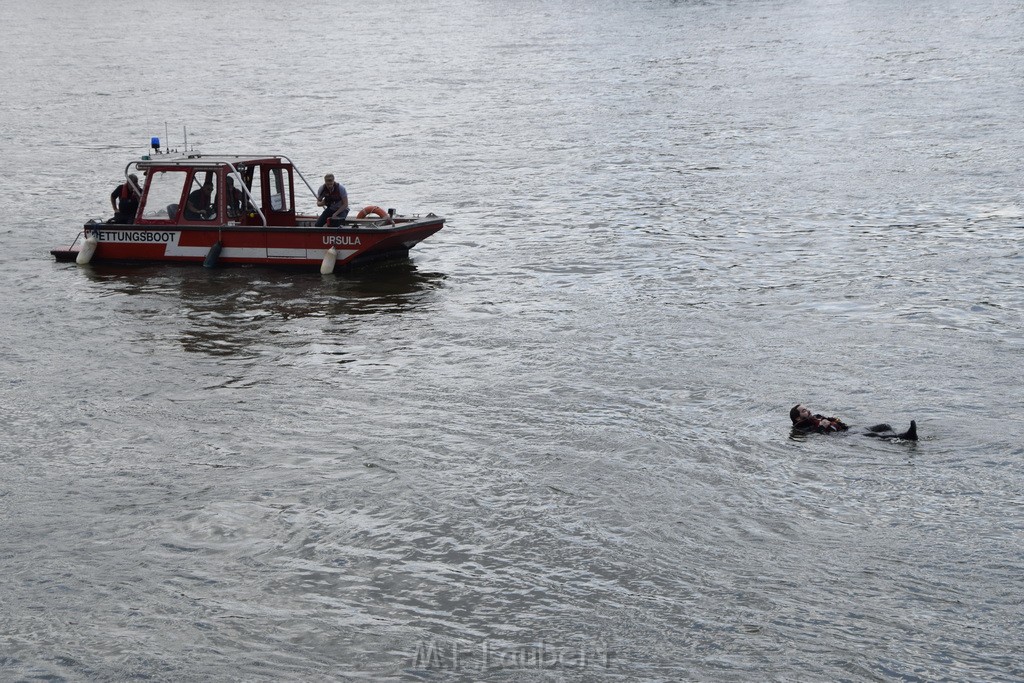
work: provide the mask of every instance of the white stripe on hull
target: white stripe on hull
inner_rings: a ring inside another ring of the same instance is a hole
[[[267,260],[271,258],[276,259],[280,258],[310,260],[320,262],[326,253],[327,249],[283,248],[274,248],[268,252],[268,248],[258,247],[224,247],[220,255],[221,259]],[[174,232],[172,241],[166,244],[164,255],[168,257],[180,257],[204,259],[209,251],[210,247],[202,246],[182,246],[179,244],[181,232]],[[338,249],[337,253],[338,263],[356,254],[358,250],[352,249]]]
[[[170,258],[205,259],[211,246],[181,246],[180,241],[183,232],[179,230],[162,230],[116,229],[105,228],[100,231],[100,243],[123,244],[154,244],[163,242],[165,246],[164,256]],[[245,260],[258,262],[273,259],[289,259],[322,262],[327,249],[286,248],[276,247],[224,247],[220,255],[221,259]],[[358,249],[338,249],[338,245],[334,245],[337,252],[337,263],[342,263],[361,251]],[[410,248],[421,240],[417,239],[404,242],[403,247]]]

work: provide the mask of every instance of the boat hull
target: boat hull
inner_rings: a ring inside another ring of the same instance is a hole
[[[435,216],[423,218],[400,219],[393,225],[386,221],[337,228],[301,226],[289,227],[273,227],[230,226],[218,227],[176,226],[162,227],[146,225],[87,224],[69,249],[54,249],[50,252],[59,262],[71,262],[77,259],[85,234],[96,235],[98,242],[90,263],[203,263],[218,241],[221,245],[217,265],[263,265],[319,268],[326,251],[333,247],[337,253],[337,267],[341,268],[369,260],[406,255],[411,248],[443,228],[444,218]]]

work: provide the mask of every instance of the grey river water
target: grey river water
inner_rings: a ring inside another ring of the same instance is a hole
[[[1024,5],[1017,1],[739,0],[336,2],[0,2],[0,410],[0,680],[847,681],[1024,681],[1024,252]],[[87,267],[54,263],[48,249],[69,245],[85,219],[109,216],[108,194],[154,134],[181,148],[184,128],[198,151],[287,153],[310,178],[334,171],[354,202],[448,216],[448,225],[403,261],[334,276],[253,268]],[[918,421],[919,443],[790,434],[788,409],[799,401],[857,424]]]

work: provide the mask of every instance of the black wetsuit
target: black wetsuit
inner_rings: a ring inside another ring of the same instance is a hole
[[[851,428],[834,418],[823,418],[819,414],[810,419],[801,421],[793,425],[793,432],[802,434],[815,433],[827,434],[842,431],[848,431],[852,433],[859,433],[868,437],[885,439],[918,440],[916,425],[916,421],[911,421],[910,427],[906,432],[898,433],[888,424],[883,423],[866,428]]]
[[[865,436],[879,438],[888,438],[892,439],[897,438],[905,440],[918,440],[916,428],[916,421],[912,420],[909,429],[903,433],[898,433],[888,424],[884,423],[867,428],[867,430],[864,434]]]

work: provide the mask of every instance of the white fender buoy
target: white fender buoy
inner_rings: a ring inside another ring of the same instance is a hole
[[[89,263],[97,248],[98,240],[95,234],[91,232],[85,239],[76,258],[76,263],[79,265],[85,265]]]
[[[337,249],[333,246],[325,251],[320,270],[321,274],[325,275],[332,274],[337,260]]]
[[[222,250],[222,242],[218,240],[210,249],[204,260],[204,268],[214,268],[216,265]]]

